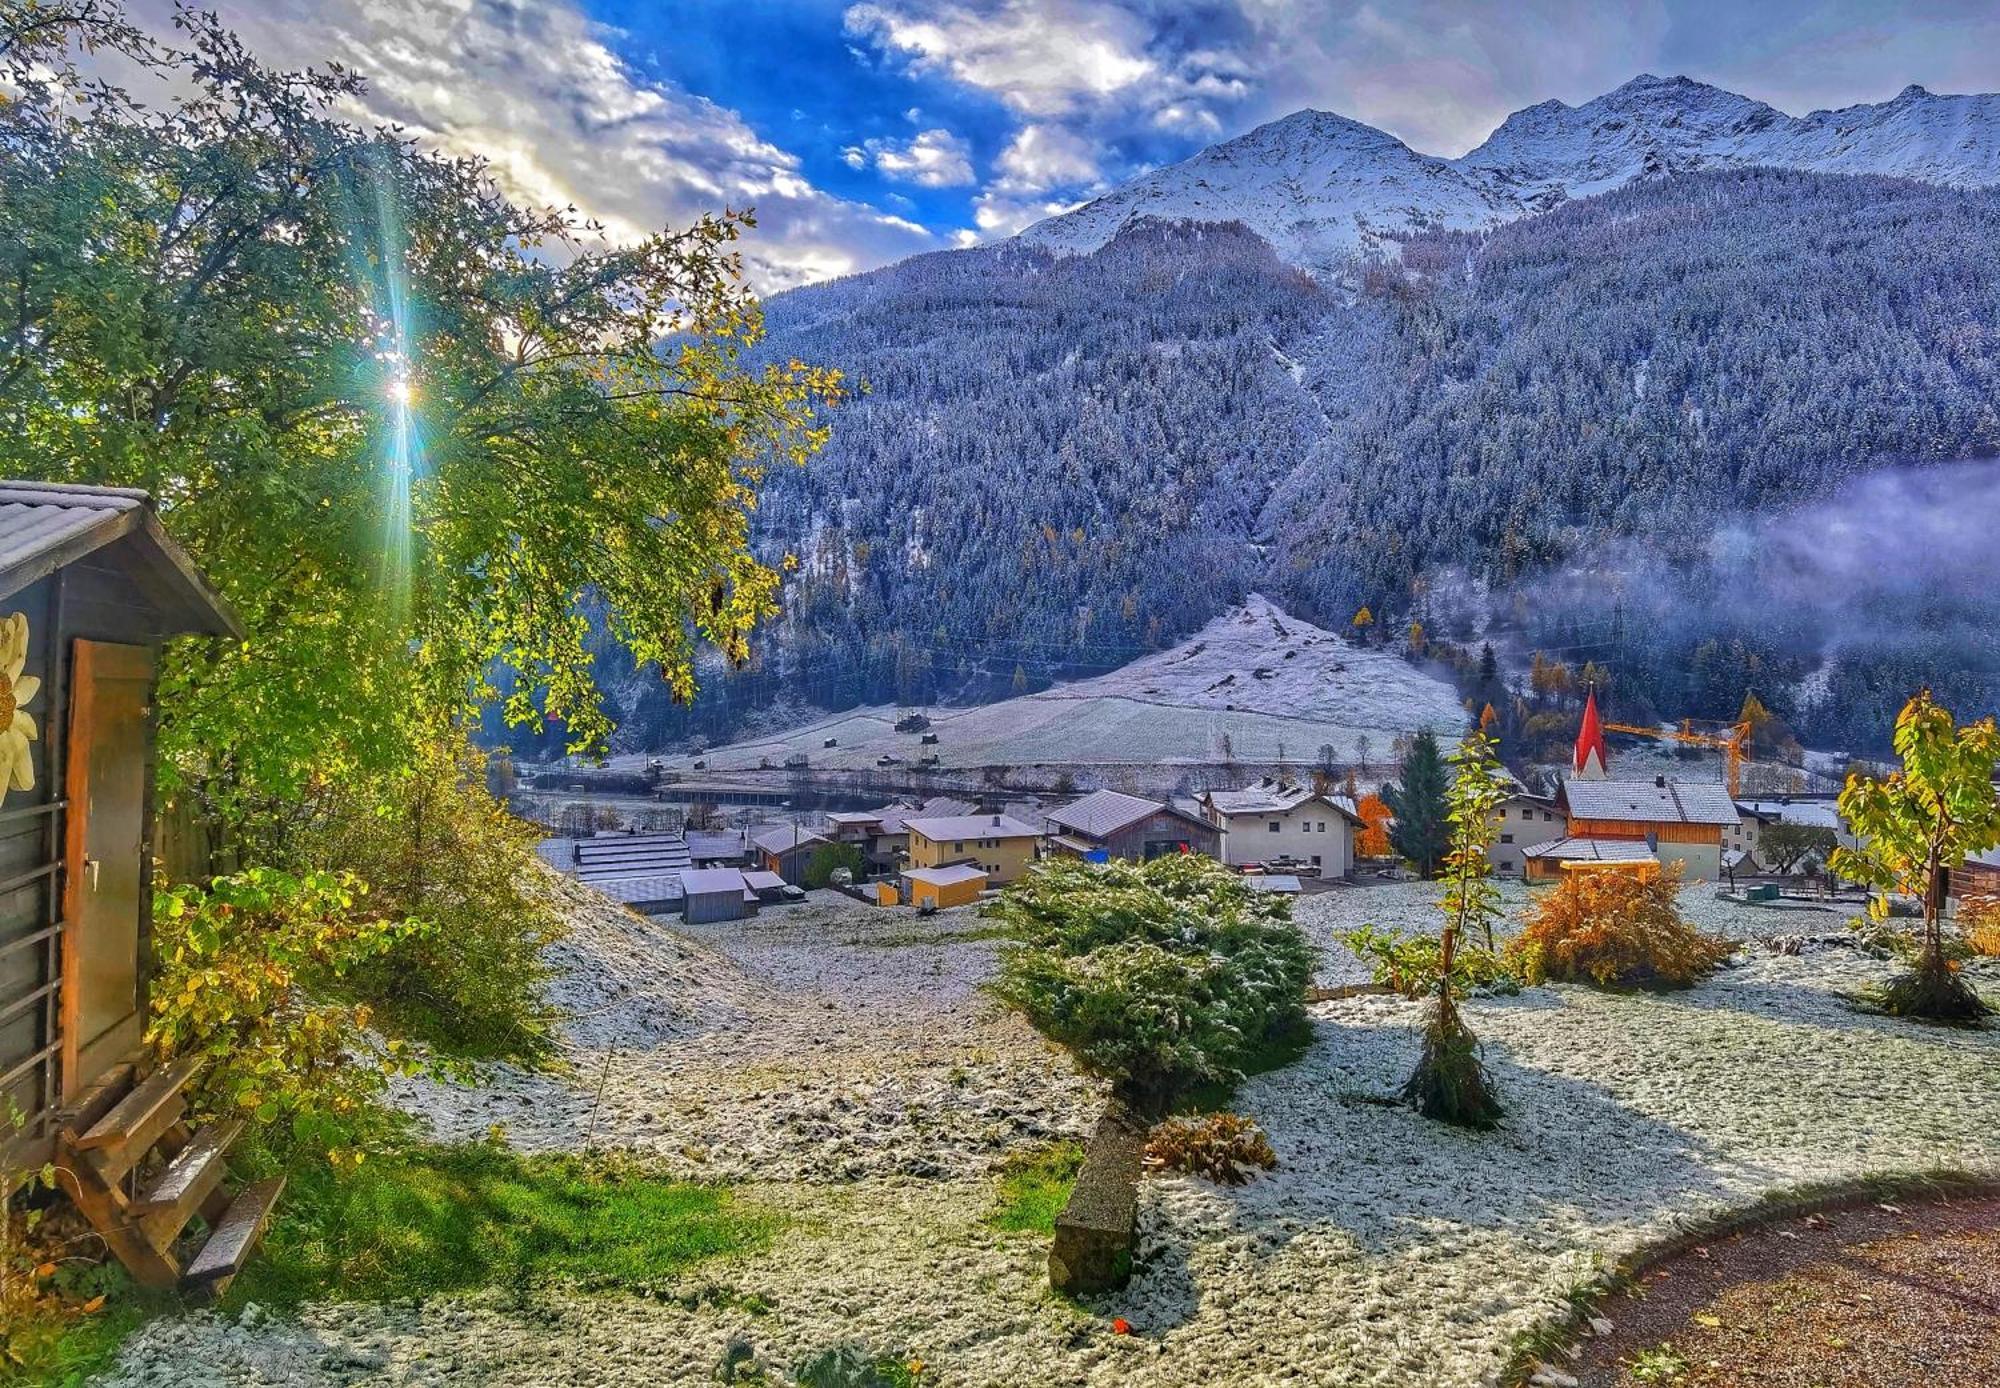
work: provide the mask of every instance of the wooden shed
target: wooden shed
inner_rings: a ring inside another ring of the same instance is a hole
[[[223,1157],[241,1124],[186,1130],[182,1090],[196,1072],[191,1060],[152,1070],[142,1051],[150,960],[157,662],[162,641],[181,635],[241,637],[237,621],[165,532],[146,494],[124,489],[0,481],[0,1090],[19,1119],[0,1151],[0,1165],[10,1174],[56,1160],[63,1186],[140,1280],[154,1286],[187,1280],[219,1287],[240,1266],[277,1195],[275,1184],[225,1196]],[[175,1243],[198,1212],[207,1219],[209,1242],[183,1266]]]

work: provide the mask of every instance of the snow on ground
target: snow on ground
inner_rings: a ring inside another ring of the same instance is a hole
[[[749,771],[803,752],[816,770],[869,770],[884,753],[910,761],[934,752],[945,772],[989,766],[1219,764],[1230,761],[1311,763],[1322,745],[1332,745],[1339,762],[1357,760],[1364,736],[1370,760],[1387,760],[1393,740],[1422,726],[1453,732],[1466,720],[1454,688],[1385,651],[1363,648],[1288,615],[1266,599],[1253,594],[1244,605],[1220,616],[1185,642],[1102,676],[975,708],[929,710],[936,745],[892,728],[899,711],[892,707],[850,710],[777,735],[737,742],[702,754],[708,772]],[[692,756],[664,759],[669,768],[691,771]],[[614,765],[641,765],[646,758],[625,757]]]
[[[1315,1044],[1298,1064],[1245,1083],[1235,1103],[1266,1126],[1281,1166],[1238,1191],[1183,1177],[1149,1179],[1143,1191],[1141,1267],[1126,1292],[1076,1308],[1046,1293],[1043,1240],[987,1230],[993,1183],[962,1157],[966,1126],[921,1105],[904,1126],[867,1129],[903,1153],[931,1150],[944,1178],[918,1179],[891,1162],[860,1161],[856,1180],[827,1180],[854,1157],[851,1137],[832,1137],[833,1172],[813,1160],[817,1140],[774,1130],[758,1082],[697,1059],[631,1072],[632,1091],[685,1114],[677,1089],[693,1082],[721,1117],[684,1117],[713,1135],[744,1128],[772,1146],[768,1172],[741,1192],[792,1219],[769,1250],[701,1266],[662,1299],[550,1292],[313,1309],[299,1323],[206,1314],[148,1325],[128,1347],[114,1384],[581,1384],[706,1382],[728,1341],[740,1335],[777,1367],[842,1340],[923,1358],[929,1382],[971,1388],[1203,1384],[1478,1385],[1492,1382],[1514,1333],[1559,1310],[1563,1292],[1604,1262],[1705,1215],[1802,1182],[1949,1166],[2000,1173],[2000,1033],[1939,1030],[1856,1013],[1838,995],[1886,976],[1889,966],[1848,949],[1779,956],[1757,943],[1708,984],[1680,994],[1623,996],[1557,986],[1467,1005],[1509,1115],[1497,1133],[1462,1134],[1380,1103],[1414,1063],[1419,1007],[1379,996],[1314,1006]],[[934,1047],[927,1065],[970,1064],[990,1046],[995,1089],[1058,1095],[1072,1119],[1085,1109],[1065,1064],[978,1011],[971,991],[990,959],[984,942],[882,944],[973,922],[881,912],[845,901],[688,940],[660,925],[587,924],[622,941],[615,949],[579,929],[580,971],[620,964],[627,948],[671,959],[674,976],[711,982],[723,1002],[698,1002],[674,984],[649,984],[617,1002],[598,979],[577,995],[609,999],[592,1047],[622,1035],[650,1056],[748,1046],[761,1027],[782,1040],[761,1053],[834,1089],[854,1066],[906,1081],[911,1048]],[[1300,900],[1300,914],[1316,939],[1365,920],[1416,928],[1433,916],[1434,885],[1405,884],[1329,891]],[[1745,908],[1690,888],[1685,903],[1709,927],[1744,940],[1838,929],[1837,914]],[[514,1137],[561,1138],[522,1115]],[[661,1153],[642,1126],[616,1136]],[[1132,1322],[1132,1336],[1111,1334],[1112,1315]]]

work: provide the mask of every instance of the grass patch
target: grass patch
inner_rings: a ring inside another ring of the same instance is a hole
[[[0,1363],[0,1384],[30,1388],[78,1388],[114,1363],[125,1339],[147,1319],[175,1304],[170,1298],[144,1293],[127,1282],[125,1293],[98,1312],[75,1318],[52,1315],[8,1328],[7,1343],[10,1359]]]
[[[295,1175],[261,1253],[232,1288],[231,1298],[286,1308],[332,1294],[352,1301],[424,1296],[490,1285],[522,1287],[553,1282],[593,1288],[647,1289],[710,1257],[762,1248],[782,1222],[772,1212],[741,1206],[726,1189],[654,1178],[629,1165],[563,1156],[527,1157],[490,1144],[422,1148],[369,1162],[340,1178],[323,1168]]]
[[[1285,1068],[1301,1059],[1311,1047],[1315,1035],[1310,1019],[1302,1016],[1264,1038],[1246,1057],[1242,1066],[1243,1079]],[[1198,1114],[1218,1112],[1228,1109],[1234,1099],[1240,1080],[1205,1083],[1185,1091],[1175,1103],[1172,1111],[1177,1114]]]
[[[1053,1234],[1055,1221],[1067,1202],[1085,1156],[1081,1143],[1065,1141],[1011,1158],[1000,1176],[995,1208],[986,1220],[990,1227],[1006,1232]]]

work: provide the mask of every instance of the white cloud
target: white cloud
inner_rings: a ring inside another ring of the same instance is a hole
[[[562,0],[262,0],[256,5],[222,5],[222,18],[267,62],[286,67],[340,63],[363,75],[370,85],[352,115],[365,122],[399,124],[434,148],[491,160],[495,178],[515,199],[575,207],[603,223],[607,239],[625,241],[726,208],[755,208],[758,226],[739,243],[752,281],[764,292],[871,267],[940,244],[935,236],[914,222],[815,188],[796,156],[759,136],[736,112],[678,87],[641,77],[611,47],[616,37]],[[172,19],[165,0],[139,0],[138,17],[165,32]]]
[[[924,130],[904,142],[879,137],[842,150],[843,158],[851,168],[862,169],[871,163],[884,177],[932,188],[968,185],[976,181],[968,142],[948,130],[937,128]]]
[[[912,71],[946,73],[958,82],[990,92],[1015,110],[1031,116],[1060,115],[1132,87],[1155,75],[1156,63],[1145,53],[1149,26],[1121,6],[1089,0],[1001,0],[998,5],[927,4],[920,0],[852,4],[844,13],[848,31],[902,57]]]
[[[1030,191],[1082,184],[1096,179],[1100,175],[1096,152],[1091,140],[1073,131],[1053,124],[1031,124],[1023,126],[998,158],[996,166],[1004,181],[1017,190]]]

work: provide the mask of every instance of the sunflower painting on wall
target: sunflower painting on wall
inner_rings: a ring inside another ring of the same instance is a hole
[[[0,620],[0,804],[9,790],[31,790],[35,783],[32,753],[28,743],[38,736],[36,721],[24,708],[39,693],[41,678],[22,674],[28,653],[29,631],[26,615],[17,611]]]

